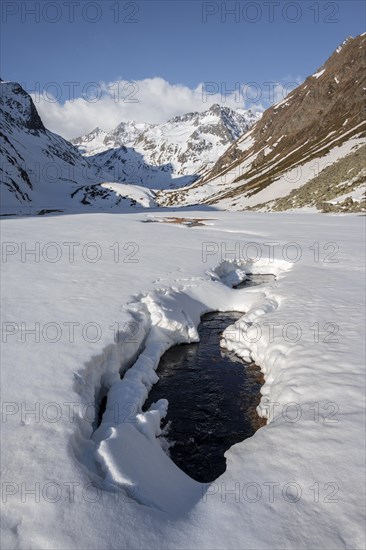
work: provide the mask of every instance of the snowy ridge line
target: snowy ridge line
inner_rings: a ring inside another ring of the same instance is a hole
[[[159,380],[156,371],[161,357],[173,344],[197,342],[199,338],[197,330],[202,315],[210,311],[236,311],[243,312],[267,307],[267,287],[234,290],[229,288],[245,279],[247,273],[271,273],[276,275],[291,268],[291,264],[282,260],[270,260],[262,259],[256,263],[235,261],[225,261],[216,268],[207,272],[208,278],[197,285],[197,281],[187,281],[179,287],[161,288],[138,297],[139,301],[125,306],[135,320],[142,324],[143,329],[137,341],[128,345],[126,350],[119,344],[112,344],[106,352],[90,362],[89,393],[93,383],[95,396],[104,388],[108,391],[106,408],[100,425],[87,441],[88,453],[92,452],[98,466],[94,468],[93,476],[103,489],[120,488],[138,502],[171,513],[178,513],[187,509],[202,496],[205,486],[193,480],[177,467],[163,451],[158,438],[161,434],[161,420],[167,415],[168,401],[162,398],[146,412],[141,412],[151,387]],[[85,452],[78,452],[78,457],[85,464]],[[146,474],[153,469],[154,476]],[[119,372],[125,372],[120,380]],[[181,496],[177,502],[177,491]],[[136,362],[130,366],[135,356]]]

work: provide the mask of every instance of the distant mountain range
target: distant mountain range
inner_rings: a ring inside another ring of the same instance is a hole
[[[50,210],[81,211],[86,208],[123,211],[140,206],[148,208],[156,205],[177,207],[204,203],[214,208],[242,210],[252,209],[279,210],[309,207],[323,211],[363,211],[365,207],[366,147],[365,143],[366,127],[364,114],[366,82],[365,46],[366,34],[346,40],[316,73],[309,77],[283,100],[265,111],[262,117],[250,111],[234,110],[215,104],[205,111],[178,116],[163,124],[138,124],[132,121],[122,122],[110,133],[99,128],[69,142],[45,128],[29,95],[17,83],[0,81],[1,145],[0,168],[2,213],[45,213]]]
[[[98,128],[84,136],[71,140],[74,145],[96,165],[107,170],[113,180],[119,182],[127,182],[158,189],[169,187],[175,188],[191,183],[213,166],[221,154],[259,119],[261,115],[242,110],[237,111],[215,104],[202,113],[195,112],[176,117],[163,124],[138,124],[132,121],[119,124],[115,129],[108,133]]]
[[[3,121],[0,137],[1,148],[0,165],[2,212],[17,212],[46,211],[55,209],[68,210],[82,210],[88,207],[102,209],[116,208],[121,211],[139,205],[145,207],[155,205],[155,190],[186,185],[196,180],[232,143],[258,120],[259,116],[247,111],[237,112],[231,109],[214,105],[204,113],[191,113],[173,119],[162,125],[138,124],[132,121],[120,123],[113,131],[108,133],[98,128],[71,143],[45,128],[31,98],[18,83],[0,81],[0,110]]]

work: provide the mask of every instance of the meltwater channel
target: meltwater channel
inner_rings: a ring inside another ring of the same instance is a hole
[[[157,371],[159,380],[151,390],[144,406],[146,411],[151,404],[162,398],[168,399],[169,403],[168,413],[163,425],[170,446],[168,451],[172,460],[193,479],[205,483],[212,482],[226,470],[226,461],[224,454],[231,446],[253,435],[266,422],[257,415],[256,408],[260,400],[260,388],[265,381],[258,365],[246,363],[232,353],[219,347],[222,332],[230,325],[238,321],[243,314],[236,312],[213,312],[202,316],[198,330],[200,339],[199,343],[175,345],[162,356]],[[252,275],[236,288],[248,287],[270,282],[275,278],[271,275]]]

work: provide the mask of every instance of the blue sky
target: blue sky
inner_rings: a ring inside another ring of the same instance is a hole
[[[235,88],[235,83],[263,82],[283,82],[297,77],[304,78],[314,72],[346,37],[364,32],[365,20],[365,3],[360,0],[345,0],[336,2],[305,0],[297,1],[249,2],[153,1],[122,2],[105,0],[101,2],[78,1],[67,4],[63,2],[28,2],[2,2],[2,42],[1,75],[3,79],[21,82],[29,92],[55,81],[61,103],[70,99],[70,92],[76,97],[82,96],[84,86],[89,82],[137,81],[158,77],[172,84],[180,84],[193,89],[201,82],[215,82],[229,90]],[[63,83],[73,82],[73,91]],[[29,13],[36,8],[36,15]]]

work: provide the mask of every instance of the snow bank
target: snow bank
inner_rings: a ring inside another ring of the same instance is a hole
[[[142,407],[153,384],[159,380],[155,371],[164,352],[174,344],[194,342],[198,341],[197,327],[204,312],[215,310],[235,310],[244,311],[253,305],[263,293],[243,290],[231,290],[212,272],[214,280],[205,282],[198,287],[184,290],[162,290],[144,295],[140,300],[148,309],[152,326],[145,343],[144,349],[133,366],[126,372],[122,380],[117,380],[109,390],[106,409],[100,426],[93,435],[93,440],[97,445],[96,458],[105,473],[106,486],[114,485],[127,490],[134,490],[134,496],[141,503],[154,506],[166,512],[175,513],[187,509],[187,504],[202,497],[202,485],[192,480],[171,462],[163,452],[156,438],[161,435],[160,422],[167,415],[168,402],[162,399],[143,414]],[[237,266],[235,270],[245,274],[246,265]],[[263,261],[262,269],[268,270],[268,262]],[[176,493],[178,489],[183,498],[176,500]],[[155,472],[153,477],[146,472]]]

